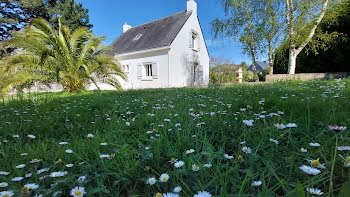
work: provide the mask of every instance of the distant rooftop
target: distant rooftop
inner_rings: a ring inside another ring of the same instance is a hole
[[[131,28],[121,35],[111,44],[112,50],[106,53],[112,55],[122,54],[132,52],[163,47],[170,46],[177,35],[192,13],[193,12],[184,11],[173,15],[169,16],[150,22]]]
[[[264,69],[269,67],[269,63],[268,62],[256,61],[255,67],[256,65],[256,70],[260,72],[263,72]],[[247,68],[247,71],[254,71],[253,68],[253,63],[251,66]]]

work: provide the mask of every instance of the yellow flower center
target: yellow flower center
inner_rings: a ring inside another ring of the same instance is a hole
[[[175,162],[175,158],[173,158],[175,157],[171,158],[171,162]]]
[[[168,179],[165,177],[163,177],[163,181],[166,181]]]
[[[249,150],[246,148],[244,148],[243,151],[246,152]]]
[[[157,193],[156,196],[157,197],[161,197],[164,196],[160,193]]]
[[[75,195],[79,196],[82,195],[82,192],[79,190],[75,192]]]
[[[58,159],[57,163],[58,161],[58,163],[62,163],[62,159]]]
[[[240,154],[238,157],[238,160],[243,160],[243,158]]]
[[[152,180],[149,182],[153,184],[155,182]]]
[[[7,194],[6,194],[4,195],[2,196],[4,197],[11,197]]]
[[[315,166],[319,166],[320,164],[319,160],[313,160],[312,162],[311,160],[311,165]]]
[[[347,157],[345,160],[346,163],[350,163],[350,157]]]

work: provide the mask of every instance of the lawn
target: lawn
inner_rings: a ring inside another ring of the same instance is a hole
[[[311,196],[311,192],[331,196],[336,196],[341,193],[345,196],[350,187],[344,184],[350,179],[350,146],[350,129],[345,127],[350,127],[350,80],[331,80],[329,81],[295,82],[283,82],[260,85],[241,85],[229,87],[172,89],[117,92],[46,93],[7,97],[0,103],[0,192],[13,191],[16,196],[32,196],[40,194],[44,196],[69,196],[72,192],[77,196],[135,196],[155,196],[158,192],[166,196],[177,196],[166,192],[177,192],[181,196],[192,196],[203,190],[215,196]],[[342,127],[329,127],[329,125],[337,125]],[[197,196],[208,196],[203,193]],[[315,188],[320,190],[309,190]]]

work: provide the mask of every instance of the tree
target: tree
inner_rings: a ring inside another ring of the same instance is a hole
[[[227,36],[235,40],[239,40],[242,46],[243,51],[251,57],[253,64],[253,70],[256,63],[256,58],[257,54],[261,51],[261,40],[262,35],[258,25],[261,20],[257,14],[254,14],[261,10],[261,5],[259,1],[243,0],[220,0],[225,10],[226,18],[218,18],[214,19],[211,23],[212,29],[216,39],[219,35],[222,36]]]
[[[295,74],[296,64],[296,59],[299,54],[310,41],[313,37],[315,33],[317,27],[322,20],[326,12],[329,0],[307,0],[302,1],[294,0],[285,0],[285,10],[286,22],[288,27],[289,53],[288,70],[288,74]]]
[[[40,18],[32,20],[31,24],[23,31],[14,33],[11,40],[5,41],[9,46],[19,48],[13,55],[6,58],[0,68],[0,89],[5,93],[14,86],[20,89],[29,84],[30,86],[34,81],[45,82],[56,82],[61,84],[69,91],[73,91],[84,88],[88,83],[93,83],[98,87],[98,82],[102,82],[110,84],[119,89],[122,88],[115,76],[124,78],[124,74],[121,70],[120,66],[113,56],[106,55],[103,53],[109,49],[102,45],[103,37],[95,37],[90,30],[85,27],[80,27],[71,33],[70,28],[64,25],[59,21],[58,31],[46,20]]]
[[[0,40],[2,40],[10,38],[10,33],[13,31],[17,31],[21,29],[26,26],[28,22],[34,18],[40,17],[51,22],[52,24],[57,26],[57,19],[59,16],[63,18],[62,21],[64,25],[68,25],[72,30],[76,29],[78,27],[82,26],[90,28],[93,26],[89,23],[88,10],[83,8],[81,3],[77,3],[73,0],[3,0],[0,4],[0,13],[2,17],[0,19],[1,24],[0,27]]]

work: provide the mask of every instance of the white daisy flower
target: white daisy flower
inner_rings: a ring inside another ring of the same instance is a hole
[[[8,183],[4,182],[1,182],[0,184],[0,188],[4,188],[8,186]]]
[[[19,155],[23,156],[27,156],[29,154],[27,153],[22,153]]]
[[[230,159],[228,160],[234,159],[234,156],[231,156],[227,154],[224,154],[224,156],[226,159]]]
[[[35,136],[30,134],[26,136],[30,138],[32,139],[35,139],[37,137]]]
[[[25,164],[19,164],[21,165],[17,165],[16,168],[20,169],[25,167],[27,165]]]
[[[294,123],[289,123],[285,126],[288,128],[296,128],[298,126]]]
[[[87,137],[91,139],[95,137],[94,136],[93,134],[88,134]]]
[[[153,185],[157,182],[156,178],[154,177],[152,177],[148,179],[146,184]]]
[[[189,149],[191,150],[186,150],[186,154],[190,154],[196,151],[193,149]]]
[[[1,171],[0,170],[0,175],[5,175],[5,176],[9,175],[9,172]]]
[[[315,147],[319,147],[320,145],[320,144],[316,142],[313,142],[309,143],[310,146]]]
[[[32,163],[37,163],[41,161],[40,159],[33,159],[29,162]]]
[[[107,146],[107,143],[100,143],[101,146]]]
[[[27,173],[26,175],[25,173],[25,178],[30,178],[32,175],[32,173]]]
[[[344,162],[344,166],[346,167],[350,167],[350,156],[349,156],[345,158],[344,158],[341,156],[343,158]]]
[[[253,181],[252,186],[257,187],[261,185],[262,183],[262,181],[260,180],[258,181]]]
[[[130,122],[126,122],[126,125],[129,126],[130,126]]]
[[[277,124],[279,123],[275,124],[275,127],[278,129],[285,129],[287,127],[283,124]]]
[[[87,176],[81,176],[78,178],[78,182],[81,183],[85,181],[86,177]]]
[[[276,144],[277,145],[280,143],[276,140],[271,138],[270,137],[270,141]]]
[[[68,145],[70,143],[66,142],[59,142],[59,145]]]
[[[72,154],[74,152],[72,151],[74,150],[68,149],[64,151],[67,153]]]
[[[38,169],[37,174],[42,174],[40,173],[46,172],[50,170],[50,168],[44,168],[39,170]]]
[[[243,123],[246,124],[246,125],[252,127],[250,126],[254,126],[253,122],[255,121],[253,120],[243,120]]]
[[[13,135],[13,138],[17,138],[21,137],[17,134]]]
[[[309,162],[311,166],[322,169],[325,169],[326,168],[323,163],[322,165],[319,160],[319,157],[317,160],[313,160],[313,159],[307,161]]]
[[[309,166],[303,165],[298,168],[304,171],[304,172],[310,175],[319,175],[317,174],[321,173],[321,171],[315,168]]]
[[[173,191],[175,193],[179,193],[182,189],[182,187],[180,186],[178,186],[174,188]]]
[[[145,147],[145,150],[150,150],[150,147]]]
[[[69,173],[66,171],[59,171],[57,172],[52,172],[49,176],[54,178],[61,177]]]
[[[301,152],[305,153],[309,150],[303,148],[299,149],[301,150]]]
[[[165,173],[161,175],[159,179],[161,183],[162,181],[163,183],[168,181],[170,177],[168,174]]]
[[[74,166],[74,164],[67,164],[66,167],[70,168]]]
[[[168,192],[169,193],[163,193],[162,196],[165,197],[181,197],[177,194]]]
[[[250,147],[243,147],[242,150],[244,152],[247,154],[250,154],[252,150],[251,149]]]
[[[184,161],[181,161],[177,162],[174,164],[175,168],[179,168],[183,166],[185,163]]]
[[[15,177],[11,179],[12,181],[16,182],[20,181],[24,179],[24,177]]]
[[[198,193],[193,196],[194,197],[212,197],[212,196],[209,192],[205,191],[199,191]]]
[[[199,171],[200,170],[199,166],[198,166],[195,164],[192,165],[192,170],[195,171]]]
[[[324,194],[321,190],[313,188],[306,188],[306,191],[314,195],[323,195]]]
[[[337,150],[338,149],[340,151],[349,151],[350,150],[350,146],[338,146]]]
[[[24,187],[30,190],[34,190],[39,188],[39,185],[37,184],[32,183],[24,185]]]
[[[208,163],[210,164],[204,164],[203,166],[207,168],[211,168],[212,166],[212,164]]]
[[[76,187],[72,189],[70,193],[71,196],[76,197],[82,197],[85,193],[86,195],[85,188],[83,187]]]
[[[14,196],[14,192],[12,191],[3,191],[1,192],[0,193],[0,197],[10,197]]]

